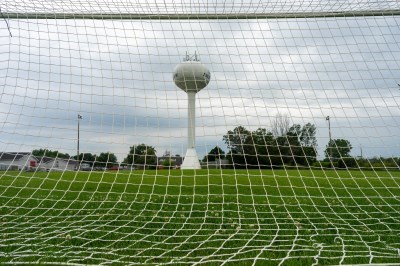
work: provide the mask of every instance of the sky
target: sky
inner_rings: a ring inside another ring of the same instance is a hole
[[[98,154],[109,151],[115,153],[119,160],[123,160],[132,145],[143,143],[154,146],[160,156],[167,150],[174,154],[184,154],[186,150],[187,122],[187,95],[174,85],[172,78],[174,67],[182,61],[186,52],[199,54],[201,62],[211,70],[211,80],[208,86],[196,95],[196,148],[201,157],[217,145],[227,150],[222,138],[227,131],[241,125],[252,131],[260,127],[270,129],[277,114],[288,115],[291,124],[316,124],[319,158],[321,158],[329,137],[326,115],[330,117],[332,138],[347,138],[353,146],[352,155],[395,157],[400,156],[399,130],[400,126],[400,51],[400,16],[373,17],[204,20],[59,20],[7,19],[0,22],[0,151],[29,151],[43,147],[76,155],[78,114],[84,118],[80,122],[80,151]],[[283,1],[276,1],[276,5],[262,5],[255,1],[243,1],[230,5],[215,6],[213,10],[252,8],[258,12],[269,10],[281,11]],[[328,5],[326,1],[302,1],[304,5],[294,5],[295,10],[315,10]],[[329,10],[352,8],[348,1],[335,1],[336,5],[329,4]],[[26,9],[47,10],[35,1],[25,1]],[[378,3],[359,1],[357,8],[375,8]],[[19,11],[18,6],[9,3],[2,11],[12,12]],[[58,1],[54,1],[50,9],[63,8]],[[174,2],[167,2],[163,11],[170,11]],[[156,3],[148,2],[147,10],[154,10]],[[392,1],[383,1],[389,8],[397,4]],[[137,1],[129,5],[146,9]],[[192,10],[203,6],[197,0]]]

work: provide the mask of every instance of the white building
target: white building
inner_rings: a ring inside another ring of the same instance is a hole
[[[41,157],[35,156],[28,152],[0,152],[0,170],[36,170],[51,171],[49,170],[58,171],[72,171],[76,170],[77,164],[76,160],[69,158],[63,158]],[[80,167],[82,169],[86,167],[90,167],[91,166],[83,163]]]
[[[209,169],[223,169],[228,168],[230,167],[229,160],[225,159],[215,159],[217,160],[213,161],[202,162],[202,167]]]
[[[28,152],[1,152],[0,155],[0,170],[27,170],[32,169],[37,167],[38,159],[30,153]]]
[[[77,163],[76,160],[69,158],[70,159],[62,158],[43,157],[39,157],[38,159],[38,163],[37,167],[41,170],[52,171],[72,171],[76,170]]]

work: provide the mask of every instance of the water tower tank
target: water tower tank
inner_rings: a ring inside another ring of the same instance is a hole
[[[186,92],[196,92],[196,93],[207,86],[210,80],[210,72],[201,62],[197,61],[184,61],[175,67],[173,77],[175,84],[181,89]]]

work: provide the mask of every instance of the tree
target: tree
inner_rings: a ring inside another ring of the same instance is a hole
[[[223,136],[223,139],[227,146],[230,150],[237,154],[242,154],[243,152],[243,145],[246,141],[246,140],[251,133],[247,129],[242,126],[237,126],[233,131],[229,130],[226,135]]]
[[[88,164],[93,165],[95,163],[97,156],[96,154],[86,153],[80,153],[79,155],[79,159],[77,159],[81,162],[86,163],[90,163]],[[76,160],[77,158],[77,156],[72,157]]]
[[[173,164],[173,161],[171,159],[171,152],[169,150],[165,150],[162,156],[164,158],[160,158],[163,160],[160,160],[162,166],[166,168],[171,168]]]
[[[285,165],[290,165],[299,164],[303,162],[299,159],[305,156],[302,154],[301,147],[298,136],[293,132],[288,131],[285,136],[280,136],[276,138],[278,147],[282,162]]]
[[[275,119],[272,124],[272,133],[275,137],[282,136],[286,135],[286,134],[289,130],[289,119],[287,115],[286,114],[284,115],[280,113],[278,113],[275,117]]]
[[[80,159],[84,162],[91,163],[91,164],[95,162],[97,157],[97,155],[95,154],[87,153],[83,153],[80,155]]]
[[[102,152],[96,159],[96,165],[108,168],[114,166],[116,163],[117,165],[117,158],[114,153],[107,152],[105,153]]]
[[[226,135],[222,136],[224,141],[230,150],[227,156],[228,160],[233,164],[235,168],[249,168],[253,165],[258,165],[255,156],[256,154],[254,142],[252,137],[252,133],[242,126],[238,126],[232,131],[228,131]]]
[[[257,161],[260,167],[264,168],[265,166],[269,168],[273,166],[271,165],[276,165],[279,158],[280,158],[278,149],[277,149],[274,136],[273,136],[272,132],[268,132],[265,128],[258,128],[256,131],[252,132],[252,136],[255,146],[255,153]]]
[[[302,127],[298,123],[291,126],[287,135],[297,136],[298,142],[299,147],[296,147],[296,163],[309,166],[316,161],[317,154],[316,145],[317,147],[316,132],[316,126],[310,123],[308,123]]]
[[[171,167],[173,163],[172,162],[170,159],[167,159],[163,161],[162,164],[164,167],[169,168]]]
[[[220,147],[216,146],[203,158],[203,162],[210,162],[218,160],[216,159],[220,160],[225,158],[225,153]]]
[[[156,150],[155,148],[142,143],[142,144],[131,146],[130,149],[129,153],[123,162],[129,165],[130,165],[142,168],[149,168],[149,167],[153,168],[157,165],[157,161]]]
[[[352,147],[351,143],[347,140],[343,139],[333,139],[331,140],[330,140],[325,150],[325,155],[327,159],[333,161],[337,161],[342,158],[349,157],[350,157],[350,154]]]
[[[228,131],[223,137],[224,142],[227,144],[229,151],[226,156],[234,166],[236,168],[269,168],[278,167],[284,165],[304,165],[309,166],[316,161],[316,126],[309,123],[303,126],[296,124],[288,128],[288,117],[278,114],[275,125],[271,132],[267,131],[264,127],[251,132],[242,126],[238,126],[233,130]]]
[[[301,130],[300,137],[300,143],[302,146],[309,147],[316,147],[317,143],[316,136],[316,126],[310,123],[306,123]]]
[[[298,124],[295,124],[290,127],[288,131],[294,134],[298,137],[299,142],[302,146],[309,147],[315,147],[317,143],[316,136],[316,126],[310,123],[308,123],[302,127]]]
[[[222,138],[225,142],[230,150],[226,156],[234,166],[236,168],[261,168],[270,167],[275,164],[282,164],[281,157],[274,137],[272,133],[267,131],[266,129],[260,128],[255,131],[251,132],[241,126],[240,126],[229,132]]]
[[[66,159],[70,158],[70,155],[67,153],[65,153],[65,154],[58,151],[54,151],[46,149],[36,149],[32,151],[32,155],[40,157],[45,157],[58,158],[62,158]]]

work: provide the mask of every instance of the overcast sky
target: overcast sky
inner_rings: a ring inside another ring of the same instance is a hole
[[[303,125],[309,122],[317,125],[318,149],[321,157],[328,140],[328,126],[325,116],[331,116],[332,138],[347,138],[353,146],[353,155],[375,156],[400,156],[399,130],[400,126],[400,49],[400,17],[380,17],[288,19],[196,20],[142,20],[138,21],[92,20],[45,20],[9,19],[11,38],[4,19],[0,23],[0,151],[30,151],[41,147],[76,155],[77,131],[77,115],[81,114],[80,128],[81,152],[99,153],[109,151],[115,153],[121,161],[132,145],[142,143],[155,146],[160,155],[166,150],[183,155],[186,149],[187,104],[186,94],[173,84],[172,75],[174,67],[181,62],[186,52],[198,53],[202,62],[211,70],[211,83],[197,95],[197,114],[196,141],[198,153],[202,156],[216,145],[226,148],[222,140],[223,134],[239,125],[254,130],[260,127],[269,129],[277,113],[287,114],[291,122]],[[7,4],[8,12],[17,11],[17,7]],[[389,7],[394,1],[387,1]]]

